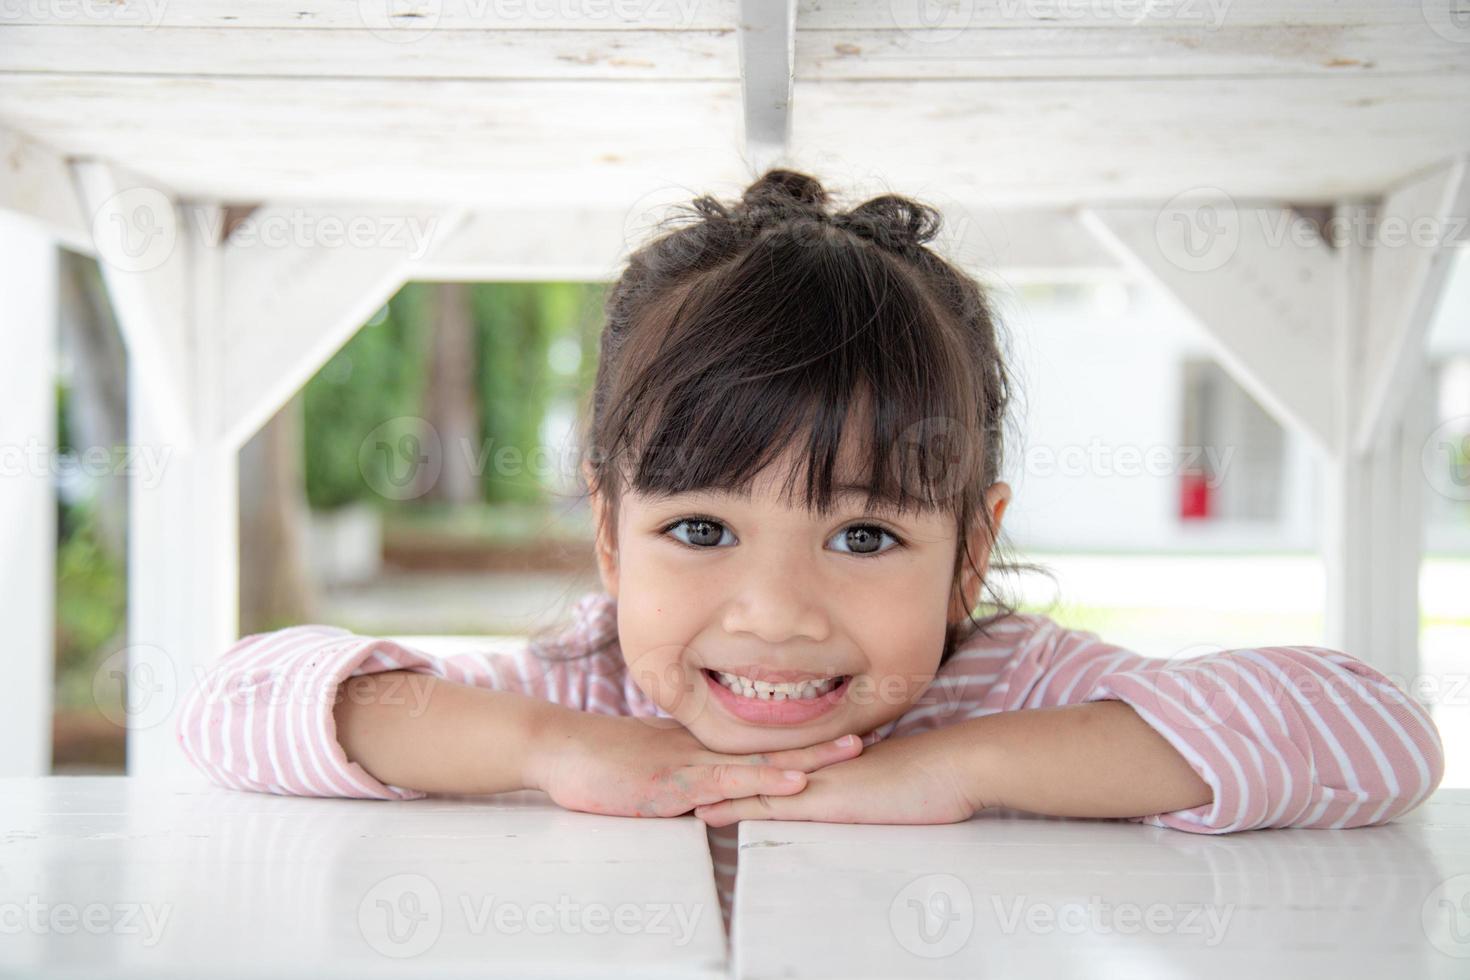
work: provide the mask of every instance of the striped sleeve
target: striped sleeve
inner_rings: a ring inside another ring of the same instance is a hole
[[[380,782],[357,763],[349,760],[338,740],[333,710],[343,695],[339,687],[348,678],[392,670],[407,670],[477,687],[515,692],[576,708],[616,713],[616,706],[588,704],[589,660],[545,661],[527,647],[513,654],[464,653],[440,658],[391,640],[363,636],[335,627],[306,624],[248,636],[234,643],[185,695],[177,718],[176,737],[186,757],[213,782],[226,787],[274,794],[379,799],[418,799],[426,793]],[[415,698],[413,677],[405,678],[403,697]]]
[[[1188,659],[1148,658],[1104,642],[1091,632],[1053,626],[1034,635],[1011,663],[994,692],[1002,709],[1044,707],[1109,699],[1125,701],[1187,760],[1213,791],[1213,801],[1201,806],[1133,819],[1159,826],[1210,834],[1271,827],[1345,828],[1386,822],[1420,805],[1437,787],[1444,772],[1443,742],[1427,711],[1380,672],[1348,654],[1314,646],[1287,646],[1217,651]]]

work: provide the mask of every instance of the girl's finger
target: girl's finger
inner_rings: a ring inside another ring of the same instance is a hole
[[[801,813],[801,798],[754,796],[737,799],[730,799],[696,807],[693,814],[711,827],[722,827],[743,820],[790,819],[805,819]]]
[[[752,765],[767,765],[783,769],[794,769],[810,772],[838,762],[846,761],[859,755],[863,750],[862,740],[857,735],[849,734],[833,740],[802,748],[737,757],[742,761]]]
[[[697,806],[733,799],[763,795],[782,796],[800,792],[806,785],[806,774],[799,770],[784,770],[770,766],[746,765],[735,763],[717,763],[708,765],[692,766],[682,771],[680,781],[686,785],[690,804]]]

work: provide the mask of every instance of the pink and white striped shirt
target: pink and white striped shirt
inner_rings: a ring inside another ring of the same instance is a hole
[[[1176,748],[1214,792],[1210,804],[1131,819],[1153,825],[1209,835],[1270,827],[1344,828],[1386,822],[1421,804],[1443,778],[1443,743],[1428,713],[1377,670],[1350,656],[1320,647],[1286,646],[1221,651],[1183,661],[1146,657],[1104,642],[1092,632],[1062,628],[1046,616],[1017,613],[962,641],[921,698],[904,715],[865,736],[865,745],[996,712],[1109,699],[1124,700]],[[425,797],[424,792],[382,783],[347,756],[337,739],[333,711],[342,681],[360,675],[405,668],[473,686],[516,692],[590,712],[624,716],[666,716],[627,675],[616,639],[616,610],[612,596],[594,591],[575,602],[573,626],[562,637],[577,649],[602,649],[586,657],[551,660],[526,647],[512,655],[473,652],[440,658],[390,640],[357,635],[336,626],[304,625],[248,636],[233,644],[185,699],[177,723],[177,740],[192,763],[220,786],[275,794],[405,800]],[[728,918],[737,860],[735,826],[708,831],[723,913]]]

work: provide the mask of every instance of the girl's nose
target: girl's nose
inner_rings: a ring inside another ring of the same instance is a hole
[[[823,642],[829,638],[831,630],[828,602],[831,597],[823,595],[815,572],[802,570],[799,563],[786,563],[784,568],[773,561],[753,564],[725,604],[723,627],[730,634],[748,633],[772,644],[793,640]]]

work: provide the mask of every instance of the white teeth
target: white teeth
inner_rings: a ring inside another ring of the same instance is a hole
[[[779,701],[816,698],[828,692],[838,683],[839,677],[831,677],[816,681],[806,681],[791,683],[775,683],[763,681],[753,681],[744,677],[720,671],[713,671],[718,681],[733,692],[752,699]]]

